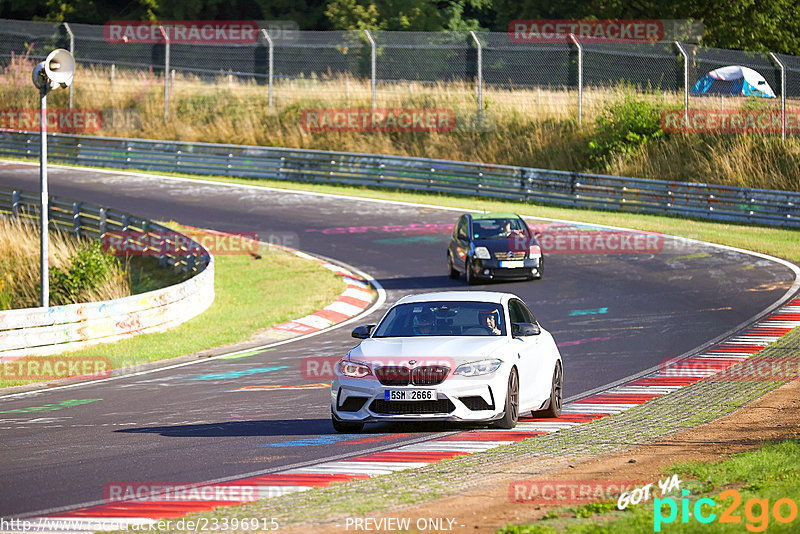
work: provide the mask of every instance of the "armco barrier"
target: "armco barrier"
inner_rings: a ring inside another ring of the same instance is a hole
[[[178,284],[145,293],[114,300],[69,305],[0,311],[0,361],[21,356],[42,355],[80,348],[91,344],[115,341],[143,333],[163,330],[189,320],[208,308],[214,300],[214,258],[204,247],[186,237],[156,223],[122,212],[85,203],[67,201],[57,198],[50,198],[50,224],[63,231],[97,239],[108,231],[127,231],[137,236],[146,234],[165,238],[170,252],[156,256],[165,267],[171,267],[194,276]],[[33,193],[0,189],[0,215],[38,219],[39,196]],[[180,253],[189,251],[187,247],[203,251],[198,255]]]
[[[694,217],[733,222],[800,227],[800,193],[682,182],[672,182],[520,167],[431,159],[279,148],[54,134],[50,137],[48,153],[51,161],[68,164],[197,174],[379,186],[529,201],[574,207]],[[0,135],[0,156],[38,158],[39,136],[30,132],[2,131]]]

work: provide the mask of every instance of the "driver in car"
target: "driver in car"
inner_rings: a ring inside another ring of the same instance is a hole
[[[499,336],[502,333],[498,326],[499,324],[499,310],[495,309],[490,312],[480,312],[480,319],[481,325],[488,329],[490,334]]]
[[[424,309],[414,316],[413,323],[414,321],[413,329],[415,335],[432,335],[435,327],[435,320],[433,312],[429,309]]]

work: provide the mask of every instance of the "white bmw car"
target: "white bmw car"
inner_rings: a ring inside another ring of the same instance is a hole
[[[514,294],[496,292],[454,291],[422,294],[404,297],[391,307],[377,325],[358,326],[351,334],[363,341],[336,364],[336,377],[331,386],[331,406],[333,426],[338,432],[359,432],[365,423],[384,421],[455,421],[491,424],[499,428],[514,428],[520,413],[531,411],[536,417],[557,417],[561,414],[563,373],[560,353],[550,333],[540,326],[524,302]]]

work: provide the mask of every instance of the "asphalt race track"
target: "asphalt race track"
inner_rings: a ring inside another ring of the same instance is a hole
[[[329,422],[329,389],[241,391],[243,386],[321,382],[301,375],[300,364],[305,357],[344,355],[355,343],[346,326],[244,358],[207,360],[196,365],[74,387],[0,399],[2,517],[20,517],[102,500],[104,485],[122,481],[187,482],[225,478],[321,460],[429,438],[457,427],[368,425],[363,436],[338,436]],[[667,239],[658,254],[547,254],[543,281],[488,284],[474,288],[518,293],[531,307],[539,321],[553,333],[564,357],[565,397],[574,396],[631,375],[700,346],[764,311],[787,291],[794,277],[787,267],[739,252]],[[386,306],[407,293],[466,288],[465,283],[448,279],[445,264],[446,228],[459,217],[455,211],[353,199],[50,167],[50,194],[113,207],[145,217],[224,231],[256,232],[263,240],[278,239],[302,250],[345,262],[375,277],[388,293]],[[38,191],[38,167],[0,162],[0,186]],[[375,322],[384,308],[360,322]],[[50,410],[27,410],[49,404]]]

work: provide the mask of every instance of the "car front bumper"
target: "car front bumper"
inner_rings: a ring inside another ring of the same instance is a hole
[[[496,260],[494,259],[486,260],[474,258],[471,264],[472,274],[476,277],[490,279],[512,279],[534,277],[541,276],[541,258],[517,260],[521,265],[513,267],[508,267],[508,260]]]
[[[413,421],[443,421],[486,422],[501,418],[504,412],[507,378],[501,369],[489,375],[478,377],[450,377],[440,384],[433,386],[385,386],[373,377],[358,379],[339,377],[333,381],[331,388],[331,404],[334,417],[346,422]],[[386,389],[419,389],[434,390],[434,401],[386,401],[385,396]]]

